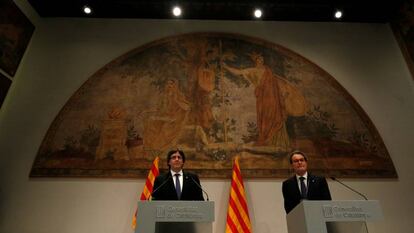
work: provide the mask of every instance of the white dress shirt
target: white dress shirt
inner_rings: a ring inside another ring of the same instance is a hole
[[[300,192],[302,192],[300,183],[300,179],[298,178],[303,177],[306,179],[304,179],[304,183],[307,189],[308,187],[308,180],[307,176],[308,178],[308,174],[307,172],[302,176],[300,176],[296,174],[297,183],[299,188]]]
[[[183,173],[182,169],[180,172],[175,172],[171,170],[172,171],[170,171],[173,178],[174,186],[175,188],[176,186],[176,181],[175,174],[180,174],[179,178],[181,191],[182,193],[183,185]]]

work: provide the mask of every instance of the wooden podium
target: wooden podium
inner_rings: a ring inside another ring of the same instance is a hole
[[[359,233],[368,233],[366,222],[375,221],[383,219],[382,211],[378,201],[374,200],[361,200],[327,201],[303,201],[287,215],[287,224],[289,233]]]
[[[138,201],[137,216],[137,224],[135,233],[208,233],[212,233],[212,223],[214,220],[214,202],[206,201]]]

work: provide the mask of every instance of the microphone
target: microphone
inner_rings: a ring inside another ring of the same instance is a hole
[[[355,193],[356,193],[362,197],[366,200],[368,200],[368,198],[366,196],[359,192],[347,185],[342,182],[334,177],[330,177],[331,180],[332,178],[332,180],[337,182],[344,186]]]
[[[200,191],[201,189],[203,193],[205,193],[207,201],[209,201],[209,198],[207,192],[203,189],[199,183],[195,181],[193,177],[189,176],[187,176],[186,175],[186,179],[189,177],[190,177],[190,178],[200,189]]]
[[[173,176],[168,176],[168,178],[163,182],[154,190],[153,190],[147,200],[149,200],[153,195],[155,193],[169,181],[172,177]]]

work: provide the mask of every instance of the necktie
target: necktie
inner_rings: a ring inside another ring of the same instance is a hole
[[[302,199],[306,199],[307,197],[307,190],[306,186],[304,182],[305,178],[303,177],[298,178],[300,179],[301,195]]]
[[[179,178],[180,174],[176,173],[175,176],[175,182],[176,180],[175,185],[176,191],[178,199],[180,199],[181,193],[181,189],[180,180]]]

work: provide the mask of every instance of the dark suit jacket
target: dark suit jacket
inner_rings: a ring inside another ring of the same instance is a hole
[[[324,177],[316,176],[312,175],[308,173],[307,194],[307,200],[331,200],[331,197],[328,185],[326,180]],[[301,196],[297,180],[295,175],[284,181],[282,185],[282,191],[284,199],[284,207],[287,214],[298,205],[301,201]]]
[[[153,200],[179,200],[177,196],[174,184],[173,178],[169,170],[167,173],[157,176],[154,182],[152,197]],[[183,184],[182,189],[181,196],[180,200],[204,200],[202,189],[198,186],[200,183],[198,176],[194,174],[186,172],[183,172]]]

